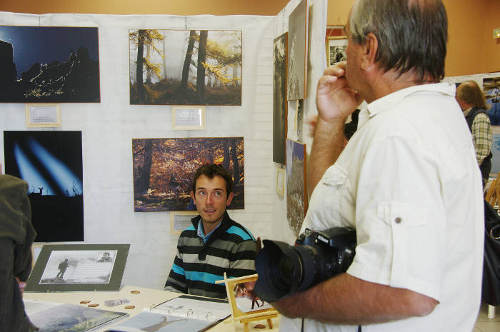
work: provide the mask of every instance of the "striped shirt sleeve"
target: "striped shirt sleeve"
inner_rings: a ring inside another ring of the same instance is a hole
[[[476,115],[472,124],[472,134],[474,142],[474,146],[476,151],[476,160],[480,166],[484,158],[488,156],[491,150],[492,142],[492,135],[489,117],[485,113],[481,113]]]

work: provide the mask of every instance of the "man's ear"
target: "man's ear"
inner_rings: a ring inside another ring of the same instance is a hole
[[[375,61],[378,49],[378,42],[377,38],[374,34],[370,32],[366,36],[364,44],[362,45],[363,51],[361,55],[361,69],[366,70],[370,69],[371,66],[375,65]]]
[[[226,203],[226,207],[228,207],[231,203],[234,196],[233,192],[232,191],[228,196]]]
[[[190,191],[190,197],[192,198],[193,202],[195,202],[195,198],[194,193],[193,191]]]

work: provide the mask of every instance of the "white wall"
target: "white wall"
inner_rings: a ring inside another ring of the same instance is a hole
[[[245,225],[257,236],[270,235],[269,226],[272,221],[272,203],[274,195],[272,159],[272,26],[274,17],[251,16],[229,16],[225,17],[203,16],[185,17],[161,15],[137,16],[94,15],[37,15],[0,13],[0,25],[67,26],[97,26],[99,30],[99,44],[101,103],[87,104],[61,104],[62,124],[61,128],[45,130],[82,130],[85,243],[131,243],[123,284],[158,288],[164,285],[176,251],[177,235],[170,234],[170,212],[135,213],[133,207],[132,155],[131,142],[133,138],[198,137],[218,137],[245,136],[245,209],[230,211],[231,216],[237,221]],[[241,107],[206,107],[206,129],[195,131],[172,131],[171,116],[171,106],[145,106],[129,105],[129,71],[128,28],[186,29],[197,28],[209,29],[241,29],[243,38],[243,94]],[[25,130],[25,104],[0,104],[0,130]],[[0,163],[3,163],[3,133],[0,137]]]

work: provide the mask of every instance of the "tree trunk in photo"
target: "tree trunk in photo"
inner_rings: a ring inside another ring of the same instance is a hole
[[[191,62],[193,52],[194,44],[196,37],[196,32],[195,30],[191,30],[190,32],[187,50],[183,67],[182,76],[182,80],[181,85],[184,90],[187,86],[187,84],[189,76],[189,70]]]
[[[163,39],[162,43],[163,49],[163,72],[164,74],[163,79],[166,79],[167,77],[167,73],[166,56],[166,35],[165,31],[162,31]],[[160,79],[161,81],[161,78]]]
[[[144,42],[146,31],[144,30],[138,30],[138,44],[136,64],[136,86],[137,98],[139,103],[144,103],[144,93],[143,76],[144,58],[143,60],[144,48]]]
[[[152,75],[151,68],[148,66],[146,70],[146,82],[147,84],[151,84],[152,82]],[[146,60],[147,58],[150,62],[151,61],[150,58],[151,48],[151,44],[148,43],[146,46]]]
[[[197,78],[197,88],[199,100],[200,104],[205,104],[204,100],[205,98],[204,94],[205,86],[205,68],[203,64],[206,60],[206,50],[208,31],[206,30],[201,30],[200,33],[198,52]]]
[[[150,178],[152,162],[152,140],[146,138],[144,148],[144,167],[140,170],[138,178],[136,182],[136,188],[135,192],[139,195],[145,194],[149,188],[150,182]]]
[[[238,160],[237,153],[237,149],[236,142],[234,139],[231,143],[231,156],[233,164],[234,184],[238,184],[240,181],[240,173]]]

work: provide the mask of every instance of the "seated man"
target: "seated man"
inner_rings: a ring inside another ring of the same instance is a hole
[[[31,245],[36,235],[35,231],[31,223],[31,212],[30,203],[27,196],[27,183],[11,175],[0,175],[0,331],[12,331],[27,332],[35,329],[26,315],[22,298],[22,290],[19,285],[27,279],[31,270]]]
[[[165,290],[179,291],[191,294],[219,298],[226,298],[225,284],[215,284],[215,280],[222,280],[225,271],[228,278],[255,274],[256,241],[250,232],[230,218],[226,211],[226,207],[230,205],[233,197],[232,186],[232,176],[220,165],[211,164],[201,166],[196,172],[193,180],[191,196],[196,206],[199,215],[192,219],[192,225],[181,233],[177,247],[178,251],[165,286]]]

